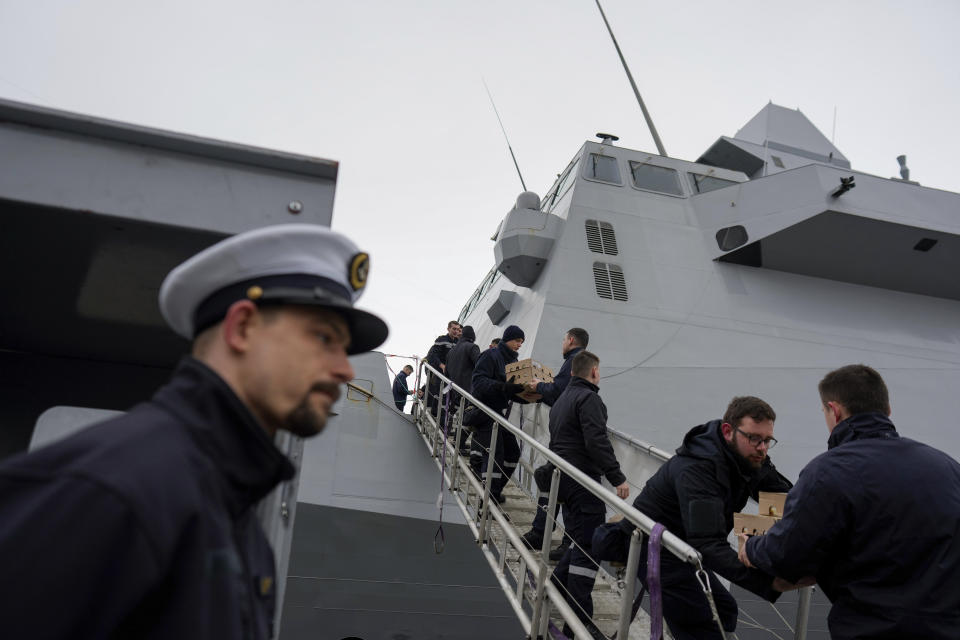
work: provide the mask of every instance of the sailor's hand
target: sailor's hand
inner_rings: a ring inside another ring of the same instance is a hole
[[[536,388],[541,381],[537,379],[533,379],[532,381],[526,384],[526,390],[530,393],[537,393],[538,389]]]
[[[615,488],[617,496],[622,499],[627,499],[629,495],[629,487],[626,481]]]
[[[773,589],[780,592],[795,590],[803,587],[810,586],[816,583],[816,579],[813,577],[806,577],[802,578],[796,583],[792,583],[784,579],[778,577],[774,577],[772,585]]]
[[[745,533],[739,533],[738,536],[742,542],[738,552],[738,557],[741,563],[748,567],[752,568],[755,566],[750,561],[747,552],[747,547],[746,543],[750,536]]]
[[[444,363],[440,363],[440,365],[441,371],[445,373],[446,369],[445,365]]]

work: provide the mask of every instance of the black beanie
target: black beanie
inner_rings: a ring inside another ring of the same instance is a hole
[[[515,325],[510,325],[505,329],[502,337],[502,341],[507,342],[518,338],[521,339],[525,339],[524,331]]]

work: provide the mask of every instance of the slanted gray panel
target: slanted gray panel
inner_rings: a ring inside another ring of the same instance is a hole
[[[353,636],[367,640],[392,640],[398,638],[438,638],[467,640],[477,638],[523,638],[523,631],[466,525],[444,524],[446,544],[443,554],[435,555],[432,544],[437,522],[370,512],[364,512],[300,503],[297,507],[297,525],[294,535],[280,634],[280,640],[338,639]]]
[[[762,254],[760,263],[765,268],[905,292],[960,300],[960,236],[868,218],[828,211],[763,238],[760,244]],[[750,252],[752,244],[722,257],[727,262],[743,262],[740,256]],[[926,252],[914,248],[922,239],[937,240],[936,244]]]
[[[487,310],[487,314],[492,324],[497,325],[509,314],[512,304],[517,294],[512,291],[501,291],[495,300]]]

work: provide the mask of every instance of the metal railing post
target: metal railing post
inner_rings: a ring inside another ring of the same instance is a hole
[[[548,561],[553,532],[555,518],[554,517],[558,495],[560,473],[558,469],[554,469],[551,479],[546,516],[546,520],[540,552],[539,572],[537,578],[537,583],[533,606],[533,615],[531,619],[534,625],[540,625],[544,601],[546,580],[548,579],[549,567]],[[537,635],[542,635],[543,629],[538,629]]]
[[[815,586],[799,588],[799,594],[797,616],[794,636],[795,640],[805,640],[809,621],[809,615],[812,598],[812,594]]]
[[[558,501],[558,497],[560,476],[560,471],[555,468],[552,473],[551,478],[551,484],[548,496],[548,502],[544,532],[541,547],[541,556],[544,563],[548,563],[549,555],[555,523],[556,506]]]
[[[455,421],[456,428],[455,433],[454,444],[453,467],[450,485],[450,491],[455,491],[458,484],[460,449],[460,444],[463,431],[463,419],[466,403],[465,397],[461,396],[456,420]]]
[[[424,435],[426,434],[426,427],[428,423],[426,419],[427,412],[427,405],[428,393],[425,392],[423,397],[418,398],[418,403],[419,407],[417,413],[417,422],[420,433]],[[429,380],[432,372],[427,368],[423,377],[425,383],[423,388],[428,391],[429,389]]]
[[[496,467],[495,454],[498,435],[499,425],[495,420],[492,427],[492,431],[487,459],[487,469],[485,470],[484,487],[481,517],[479,528],[478,541],[481,545],[485,543],[487,523],[490,511],[490,497],[494,468]]]
[[[633,604],[635,587],[640,558],[640,552],[642,544],[641,533],[635,528],[631,537],[624,581],[625,585],[621,595],[622,599],[617,638],[628,638],[629,629],[633,616]]]
[[[437,398],[437,411],[435,419],[435,430],[432,441],[433,446],[432,447],[433,456],[436,457],[439,455],[439,449],[440,433],[442,428],[441,423],[441,417],[443,413],[443,404],[441,400],[443,381],[438,379]]]

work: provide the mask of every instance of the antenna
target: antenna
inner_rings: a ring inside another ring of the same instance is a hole
[[[507,144],[512,159],[520,179],[523,190],[527,191],[522,175],[503,124],[496,107],[490,91],[485,81],[485,79],[481,78],[499,123]]]
[[[600,4],[599,0],[595,0],[598,8],[612,40],[627,76],[633,90],[660,155],[668,157],[667,153],[656,130],[651,117],[641,97],[631,73],[629,69],[603,10]]]
[[[835,104],[833,120],[833,124],[831,140],[831,144],[835,144],[836,127],[837,121],[837,107]]]

